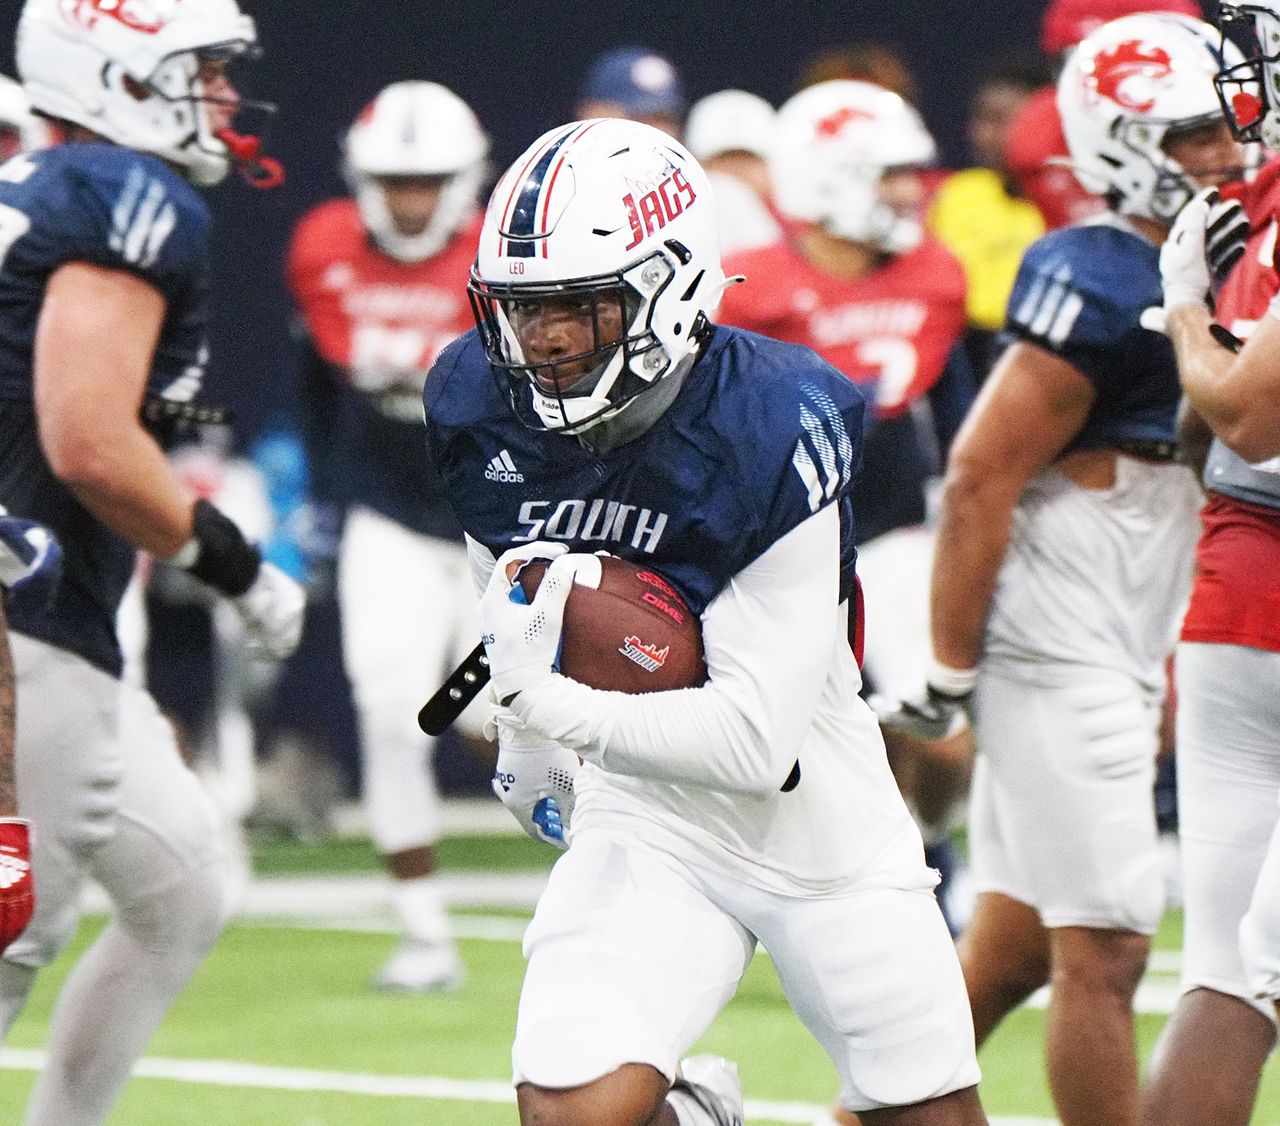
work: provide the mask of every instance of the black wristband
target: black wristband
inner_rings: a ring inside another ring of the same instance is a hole
[[[207,500],[201,499],[194,504],[194,539],[198,547],[197,559],[186,568],[190,574],[225,595],[234,597],[245,593],[257,577],[261,566],[261,555],[257,547],[245,539],[237,525]]]

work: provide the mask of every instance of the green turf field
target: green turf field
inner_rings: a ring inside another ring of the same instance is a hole
[[[522,915],[486,909],[456,915],[464,938],[461,944],[469,975],[465,988],[449,997],[408,998],[373,994],[364,984],[394,943],[392,934],[371,930],[337,929],[243,920],[233,924],[161,1029],[113,1119],[113,1126],[491,1126],[516,1122],[509,1087],[509,1047],[522,968],[518,937]],[[813,1108],[835,1090],[832,1068],[789,1014],[769,962],[758,957],[737,998],[713,1028],[702,1046],[740,1061],[751,1123],[809,1123]],[[1028,1009],[1012,1016],[984,1053],[984,1101],[994,1120],[1052,1120],[1040,1055],[1043,1013]],[[73,949],[43,976],[0,1061],[0,1124],[18,1123],[56,989],[70,961],[102,923],[88,921]],[[304,851],[283,844],[258,850],[256,867],[276,875],[323,871],[359,873],[375,866],[368,844],[344,842]],[[451,841],[444,853],[450,869],[544,866],[548,854],[521,838]],[[1153,998],[1170,994],[1180,926],[1172,916],[1158,939],[1161,951],[1147,985]],[[1270,1069],[1255,1124],[1280,1125],[1280,1068]],[[1159,1015],[1140,1017],[1143,1053],[1149,1052],[1163,1020]]]

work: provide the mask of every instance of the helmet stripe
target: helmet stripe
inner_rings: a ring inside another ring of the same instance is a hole
[[[517,199],[517,194],[527,175],[530,168],[546,150],[536,149],[529,157],[517,176],[513,177],[511,190],[504,208],[502,220],[498,228],[499,238],[498,254],[503,254],[503,244],[505,240],[505,234],[508,229],[513,205]],[[563,140],[565,132],[549,139],[548,144],[554,144]],[[516,256],[529,256],[525,254]]]
[[[507,254],[513,257],[533,257],[535,252],[532,240],[539,233],[535,230],[538,200],[547,182],[547,173],[557,154],[573,134],[574,130],[569,130],[553,140],[537,159],[532,169],[518,184],[518,195],[513,188],[514,201],[509,201],[509,213],[505,226],[505,232],[509,240]]]
[[[543,236],[547,234],[547,223],[550,203],[554,190],[556,179],[567,158],[570,148],[599,122],[593,121],[588,123],[562,147],[558,160],[548,179],[546,190],[542,198],[541,217],[539,223],[539,231]],[[545,258],[549,255],[547,241],[544,237],[541,246],[541,256]]]

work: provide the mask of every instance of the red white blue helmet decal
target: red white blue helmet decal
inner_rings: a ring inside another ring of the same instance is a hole
[[[499,230],[499,254],[511,257],[535,257],[540,243],[542,257],[547,257],[547,220],[557,178],[572,145],[599,122],[593,121],[573,123],[551,137],[542,149],[534,152],[513,182],[504,210]]]

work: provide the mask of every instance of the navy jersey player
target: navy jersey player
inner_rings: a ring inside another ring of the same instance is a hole
[[[1150,14],[1110,22],[1085,39],[1060,76],[1058,97],[1077,175],[1112,204],[1105,216],[1047,235],[1026,251],[1011,298],[1006,326],[1011,341],[954,444],[946,478],[933,580],[930,709],[941,722],[971,697],[977,746],[969,840],[979,903],[960,945],[980,1043],[1030,992],[1052,980],[1047,1049],[1053,1095],[1063,1124],[1132,1125],[1138,1116],[1132,1001],[1163,906],[1152,789],[1165,665],[1189,587],[1199,494],[1190,470],[1174,461],[1179,384],[1168,339],[1139,325],[1143,309],[1159,299],[1158,251],[1179,208],[1204,184],[1238,176],[1243,157],[1224,122],[1214,89],[1222,37],[1189,17]]]
[[[172,731],[147,694],[123,681],[113,618],[139,548],[174,561],[234,601],[253,643],[268,655],[285,655],[297,641],[303,600],[298,586],[266,563],[230,520],[182,487],[141,416],[172,416],[199,388],[205,352],[208,213],[191,184],[211,185],[256,146],[228,129],[242,102],[226,73],[227,60],[255,50],[254,26],[232,0],[189,0],[184,4],[28,1],[20,16],[16,54],[32,108],[53,121],[67,142],[0,166],[0,503],[54,531],[63,549],[63,579],[48,610],[10,601],[10,629],[18,686],[18,809],[35,824],[32,862],[39,894],[33,921],[0,960],[0,1027],[7,1030],[22,1008],[38,969],[50,962],[75,931],[81,886],[92,875],[115,901],[115,916],[68,978],[51,1025],[47,1058],[26,1113],[31,1126],[88,1126],[104,1121],[156,1025],[217,937],[223,919],[225,862],[210,801],[180,759]]]
[[[424,391],[429,448],[468,536],[498,711],[500,796],[532,835],[568,844],[525,938],[528,961],[513,1055],[521,1118],[527,1122],[723,1126],[742,1123],[741,1092],[732,1065],[705,1057],[677,1064],[732,996],[759,940],[769,948],[792,1005],[836,1063],[845,1104],[873,1123],[982,1123],[967,1000],[918,834],[890,775],[874,715],[858,698],[859,674],[846,631],[854,562],[848,486],[860,455],[864,402],[858,389],[809,350],[709,322],[723,287],[715,207],[704,172],[677,141],[641,123],[600,119],[561,126],[538,139],[498,182],[486,213],[471,289],[478,325],[437,360]],[[635,696],[591,690],[554,672],[561,616],[572,577],[589,582],[598,549],[651,565],[673,583],[701,617],[710,679],[702,688]],[[512,571],[530,556],[556,557],[531,606],[512,599]],[[496,460],[509,470],[496,481],[485,472]]]

